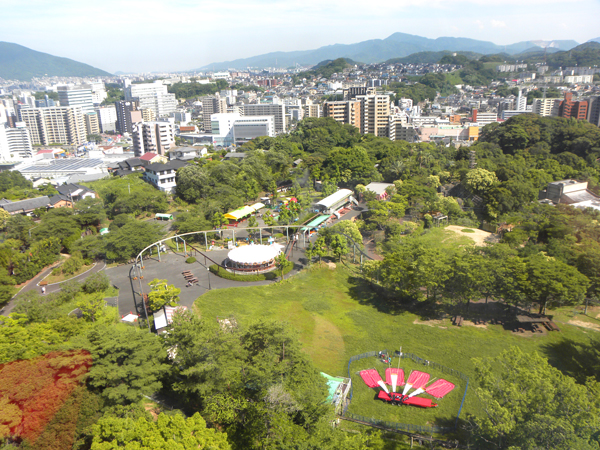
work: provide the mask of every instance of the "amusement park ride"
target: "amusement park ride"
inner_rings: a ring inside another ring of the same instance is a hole
[[[368,387],[373,388],[379,387],[383,389],[378,392],[377,398],[394,405],[408,405],[426,408],[438,407],[438,404],[433,402],[432,399],[417,396],[425,392],[438,400],[442,398],[455,388],[455,384],[443,379],[434,380],[427,386],[430,381],[430,374],[416,370],[411,372],[405,382],[403,369],[399,368],[388,367],[385,372],[386,380],[383,381],[377,369],[370,369],[361,371],[360,376]],[[380,355],[381,361],[390,364],[392,359],[386,355]],[[396,392],[396,387],[404,386],[402,394]],[[386,387],[391,385],[391,391]],[[415,390],[409,394],[411,389]]]

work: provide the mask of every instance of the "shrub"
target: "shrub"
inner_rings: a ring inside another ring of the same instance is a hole
[[[467,228],[460,230],[464,233],[475,233],[475,230]]]
[[[87,293],[103,292],[107,290],[110,286],[110,282],[108,277],[104,271],[98,272],[92,275],[87,278],[83,285],[83,290]]]
[[[63,263],[61,267],[63,273],[68,275],[72,274],[76,272],[83,267],[84,262],[82,257],[78,255],[73,255]]]
[[[191,264],[197,261],[198,260],[194,257],[191,257],[187,258],[185,262],[189,264]]]
[[[278,270],[275,270],[271,272],[261,274],[245,275],[241,275],[230,272],[215,264],[214,264],[209,267],[209,269],[212,273],[222,278],[234,281],[242,281],[249,282],[269,280],[273,280],[279,277],[282,271]],[[293,269],[294,265],[293,263],[288,261],[288,263],[284,269],[283,272],[284,275],[288,273]]]

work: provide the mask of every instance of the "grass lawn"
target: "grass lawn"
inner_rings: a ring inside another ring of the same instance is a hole
[[[499,325],[453,327],[449,319],[429,321],[390,305],[350,269],[339,264],[336,270],[314,266],[283,283],[261,286],[225,289],[208,292],[197,299],[194,306],[197,313],[209,320],[215,320],[216,316],[234,316],[241,326],[253,320],[267,318],[288,321],[299,333],[301,342],[319,370],[335,376],[347,376],[347,364],[351,356],[370,351],[387,349],[391,352],[401,346],[403,351],[463,372],[472,380],[461,417],[482,413],[475,394],[473,357],[495,356],[508,347],[517,346],[526,352],[539,351],[561,370],[572,370],[572,349],[574,345],[590,345],[590,337],[597,335],[595,331],[558,322],[562,331],[539,335],[517,335]],[[452,426],[465,389],[464,382],[420,365],[420,370],[429,372],[434,377],[445,378],[458,386],[440,402],[439,408],[425,409],[390,406],[374,400],[375,391],[367,388],[356,372],[366,368],[377,368],[383,377],[386,366],[374,358],[353,362],[350,369],[354,388],[354,397],[348,412],[378,419],[422,425]],[[401,366],[407,373],[418,367],[411,361],[403,358]],[[442,234],[430,233],[432,239],[447,235],[441,229]],[[394,357],[392,363],[395,367],[398,361]]]
[[[65,274],[61,273],[58,275],[49,275],[44,281],[50,284],[66,281],[79,275],[80,275],[93,267],[93,264],[89,265],[84,265],[78,270],[72,274]]]

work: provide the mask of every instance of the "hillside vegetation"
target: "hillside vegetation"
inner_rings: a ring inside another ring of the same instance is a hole
[[[6,42],[0,42],[0,77],[6,79],[14,79],[26,81],[30,80],[34,77],[53,76],[91,77],[98,76],[110,76],[111,74],[95,67],[66,58],[54,56],[46,53],[39,52],[17,44]]]

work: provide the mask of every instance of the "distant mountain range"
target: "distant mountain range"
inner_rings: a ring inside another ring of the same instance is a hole
[[[54,56],[46,53],[39,52],[17,44],[0,41],[0,77],[6,79],[14,79],[24,81],[30,81],[33,77],[56,76],[72,76],[81,77],[110,76],[111,74],[86,64],[75,61],[67,58]]]
[[[316,64],[324,60],[334,60],[340,58],[348,58],[366,63],[384,62],[393,58],[401,58],[419,52],[440,52],[445,50],[455,52],[473,52],[483,54],[507,53],[512,56],[525,51],[530,51],[534,47],[540,48],[545,46],[558,50],[569,50],[579,44],[572,40],[540,41],[525,41],[505,46],[497,45],[491,42],[477,40],[466,38],[442,37],[434,39],[397,32],[383,40],[379,39],[369,40],[350,45],[338,44],[326,46],[313,50],[269,53],[252,57],[210,64],[196,70],[200,71],[234,69],[276,67],[284,68],[294,66],[295,64],[308,65]]]
[[[587,42],[596,42],[600,43],[600,37],[595,38],[591,39]]]

